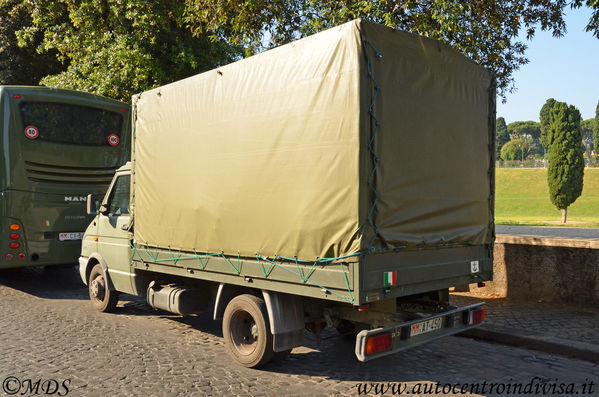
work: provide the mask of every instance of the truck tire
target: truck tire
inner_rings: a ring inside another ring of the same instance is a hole
[[[119,294],[118,291],[111,291],[108,286],[107,278],[101,265],[97,263],[92,269],[88,282],[88,287],[90,299],[94,308],[102,312],[110,312],[117,306]]]
[[[274,356],[273,345],[273,337],[270,331],[268,316],[266,306],[264,300],[255,296],[247,294],[237,296],[230,301],[225,310],[223,317],[223,334],[228,352],[238,363],[246,367],[251,368],[259,367],[271,361]]]

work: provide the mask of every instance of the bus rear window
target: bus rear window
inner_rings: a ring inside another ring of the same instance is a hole
[[[118,113],[100,109],[77,105],[47,102],[23,102],[19,106],[25,132],[27,138],[58,143],[93,146],[118,145],[123,121],[122,115]]]

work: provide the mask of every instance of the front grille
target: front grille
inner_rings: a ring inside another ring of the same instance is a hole
[[[35,182],[39,182],[61,184],[66,184],[107,185],[112,179],[116,168],[110,167],[81,167],[61,166],[44,164],[35,162],[25,161],[25,173],[28,180]]]

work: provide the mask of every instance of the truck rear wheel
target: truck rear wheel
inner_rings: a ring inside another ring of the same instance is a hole
[[[223,334],[228,352],[237,362],[246,367],[252,368],[261,366],[269,362],[274,357],[273,344],[273,337],[270,330],[267,311],[265,303],[263,299],[247,294],[237,296],[230,301],[225,310],[223,317]]]
[[[102,312],[110,312],[115,308],[118,302],[118,291],[112,291],[109,289],[107,279],[101,264],[96,264],[91,271],[88,282],[88,286],[90,299],[94,308]]]

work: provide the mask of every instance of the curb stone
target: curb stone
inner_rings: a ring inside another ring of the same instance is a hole
[[[575,341],[522,330],[499,326],[492,326],[488,324],[457,334],[459,336],[488,341],[549,353],[587,361],[594,363],[599,364],[599,346],[588,343]]]

